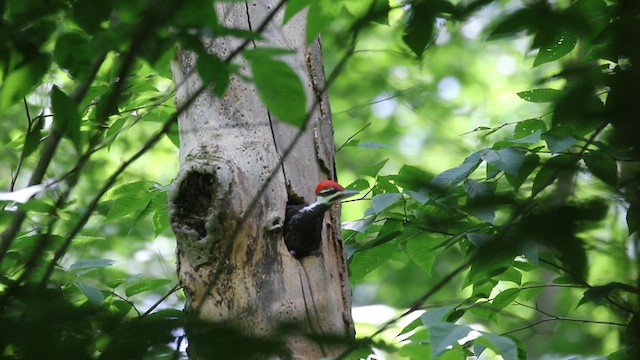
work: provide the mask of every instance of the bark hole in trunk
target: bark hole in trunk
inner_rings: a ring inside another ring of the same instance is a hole
[[[180,186],[179,194],[175,197],[176,201],[176,219],[182,224],[188,226],[199,234],[200,238],[205,238],[207,234],[205,225],[208,217],[212,210],[214,189],[215,179],[215,175],[193,171],[183,180]]]

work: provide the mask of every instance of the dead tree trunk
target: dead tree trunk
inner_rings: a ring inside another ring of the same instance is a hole
[[[219,98],[206,90],[179,118],[181,167],[168,199],[172,226],[177,238],[178,272],[180,282],[187,296],[187,309],[198,313],[201,318],[217,322],[231,323],[247,334],[268,337],[274,334],[281,323],[298,323],[308,335],[330,335],[351,339],[354,333],[350,309],[351,301],[343,245],[340,238],[339,208],[326,213],[321,255],[307,257],[299,261],[289,254],[284,243],[281,228],[288,198],[313,202],[315,184],[320,180],[335,178],[333,133],[328,99],[325,92],[325,80],[319,40],[306,47],[304,14],[299,14],[281,28],[282,10],[262,33],[265,42],[252,45],[294,49],[295,54],[283,58],[297,74],[305,87],[308,109],[313,109],[305,130],[290,155],[283,160],[282,155],[291,145],[299,129],[277,121],[261,102],[253,85],[234,76],[224,96]],[[258,1],[245,4],[231,3],[215,8],[224,26],[254,30],[276,5],[275,1]],[[176,91],[176,105],[181,107],[203,83],[195,73],[196,56],[188,52],[179,52],[172,69]],[[289,352],[294,358],[311,359],[334,355],[343,349],[319,344],[300,334],[285,337]],[[208,50],[223,58],[239,47],[242,41],[231,37],[204,39]],[[250,75],[246,61],[240,56],[234,60],[244,74]],[[272,171],[278,172],[270,180]],[[257,194],[262,187],[267,191]]]

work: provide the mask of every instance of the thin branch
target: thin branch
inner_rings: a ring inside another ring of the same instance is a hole
[[[608,295],[604,297],[610,304],[619,309],[632,314],[636,314],[636,311],[621,304],[611,298],[612,297]],[[539,261],[548,265],[556,268],[568,274],[572,274],[569,270],[563,267],[545,259],[539,257]],[[591,288],[594,287],[585,281],[581,281],[581,285],[585,287]]]
[[[144,314],[140,315],[140,317],[144,317],[148,315],[163,302],[172,294],[182,288],[182,287],[178,282],[177,284],[173,286],[170,290],[151,306]]]
[[[629,325],[628,324],[606,321],[602,321],[586,319],[578,319],[558,316],[554,315],[535,307],[520,303],[516,301],[514,304],[529,308],[538,312],[548,317],[547,318],[541,319],[527,325],[502,333],[501,336],[504,336],[516,332],[528,329],[543,323],[551,321],[563,321],[596,324],[609,325],[625,327]]]
[[[133,302],[116,293],[116,292],[112,290],[111,293],[114,296],[129,304],[132,307],[139,317],[141,316],[141,314],[139,310],[138,310]]]
[[[341,146],[336,149],[335,153],[337,153],[350,141],[356,136],[363,131],[368,127],[372,124],[371,123],[367,123],[367,124],[355,133],[348,138]]]
[[[26,143],[30,133],[33,131],[33,126],[36,119],[31,119],[27,101],[26,98],[23,98],[23,102],[27,119],[27,129],[25,139],[25,146],[24,146],[17,163],[15,172],[16,173],[12,174],[10,186],[8,191],[14,191],[16,183],[20,173],[26,154],[27,149],[26,147]]]

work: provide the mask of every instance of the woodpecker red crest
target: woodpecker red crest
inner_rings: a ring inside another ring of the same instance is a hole
[[[300,258],[317,253],[322,239],[322,233],[324,214],[332,205],[341,201],[358,193],[358,191],[351,190],[347,190],[335,181],[325,180],[317,184],[315,191],[317,197],[315,202],[310,204],[287,205],[284,228],[284,234],[285,242],[291,254],[296,258]]]

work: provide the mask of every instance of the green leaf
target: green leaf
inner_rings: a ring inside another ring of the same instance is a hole
[[[509,267],[507,270],[498,276],[494,278],[496,280],[515,283],[516,285],[520,285],[522,280],[522,273],[514,267]]]
[[[525,156],[522,150],[511,147],[507,147],[499,150],[488,150],[482,154],[482,159],[498,169],[513,175],[517,175],[518,171],[522,164]]]
[[[607,297],[611,295],[615,292],[619,290],[627,291],[631,293],[638,292],[634,287],[621,283],[617,282],[612,282],[605,285],[598,286],[594,286],[586,290],[583,295],[576,307],[576,308],[580,306],[585,303],[590,302],[596,305],[600,305]]]
[[[76,274],[79,270],[96,269],[94,268],[107,267],[112,266],[116,261],[109,259],[89,259],[87,260],[80,260],[69,266],[69,271],[76,272]]]
[[[125,197],[120,197],[112,201],[109,211],[105,218],[106,221],[110,221],[117,220],[129,215],[136,214],[146,208],[151,200],[151,197],[147,191],[146,195],[145,197],[145,193],[138,194],[137,196]]]
[[[104,299],[104,295],[101,291],[94,287],[88,284],[84,283],[75,283],[76,287],[86,296],[90,304],[96,307],[102,305]]]
[[[395,250],[396,245],[395,242],[387,242],[381,245],[376,246],[361,252],[358,251],[353,254],[349,262],[350,281],[357,282],[370,272],[377,268],[390,259]]]
[[[223,96],[230,82],[231,66],[224,62],[214,54],[205,53],[203,54],[199,54],[197,65],[198,73],[204,82],[213,84],[213,91],[216,96]]]
[[[481,332],[482,337],[474,341],[476,343],[480,343],[486,346],[491,349],[504,360],[518,360],[518,348],[515,342],[511,339],[505,336],[501,336],[494,334],[486,332]],[[484,338],[487,342],[482,341]]]
[[[389,159],[388,158],[386,159],[381,161],[373,165],[364,166],[360,168],[359,169],[359,173],[363,175],[369,176],[374,178],[378,175],[380,171],[385,165],[387,163]]]
[[[495,183],[491,183],[493,184],[479,182],[475,180],[471,179],[466,179],[463,183],[463,187],[468,196],[473,199],[486,198],[494,194],[495,188]]]
[[[399,169],[398,174],[393,177],[394,183],[406,190],[420,191],[430,187],[429,180],[431,177],[431,175],[422,169],[417,167],[405,164]]]
[[[554,89],[548,88],[544,88],[540,89],[535,89],[516,93],[518,96],[524,100],[530,102],[539,103],[554,102],[558,100],[562,96],[562,91]],[[539,119],[535,121],[540,121]]]
[[[611,158],[601,151],[591,150],[582,158],[585,164],[591,173],[608,185],[614,188],[616,188],[618,182],[617,175],[617,166],[616,161]]]
[[[42,131],[44,124],[44,120],[40,118],[40,119],[35,120],[29,132],[26,134],[23,149],[22,155],[23,159],[25,159],[36,150],[42,139]]]
[[[430,198],[429,197],[425,191],[420,192],[408,190],[405,190],[403,193],[410,197],[418,202],[423,205],[427,203],[428,202]]]
[[[536,154],[530,154],[525,157],[521,166],[518,172],[517,177],[509,173],[505,173],[505,176],[510,185],[517,191],[527,179],[540,162],[540,157]]]
[[[40,83],[41,79],[47,71],[49,64],[46,57],[40,54],[38,54],[30,61],[23,65],[6,73],[5,77],[1,83],[0,90],[0,113],[4,112],[11,106],[28,95],[35,86]]]
[[[167,208],[166,201],[167,192],[158,192],[153,198],[151,202],[151,206],[154,210],[153,211],[152,221],[154,229],[154,233],[156,237],[166,229],[169,227],[169,221]]]
[[[395,203],[402,198],[402,194],[398,193],[385,193],[378,195],[374,196],[371,201],[372,201],[373,211],[376,213],[380,213]]]
[[[441,322],[442,323],[435,323],[428,327],[431,340],[432,350],[432,356],[435,357],[439,356],[451,346],[458,345],[457,341],[467,336],[472,329],[468,326]]]
[[[514,35],[523,31],[531,31],[540,18],[545,18],[541,15],[547,11],[546,7],[541,4],[543,3],[534,3],[534,5],[525,7],[514,12],[504,17],[499,18],[499,22],[494,25],[489,35],[489,39],[493,40]]]
[[[246,53],[245,56],[250,62],[254,81],[261,99],[262,99],[269,110],[279,119],[284,122],[300,128],[304,126],[307,116],[305,93],[301,81],[293,70],[285,63],[281,61],[273,59],[262,52],[251,51]]]
[[[389,24],[388,19],[388,14],[391,9],[388,0],[345,0],[343,3],[348,12],[356,19],[360,20],[364,25],[364,21],[372,21],[380,24],[387,25]]]
[[[555,154],[561,152],[570,148],[576,143],[576,139],[572,135],[566,136],[557,136],[549,132],[542,134],[542,139],[546,142],[549,149],[552,154]]]
[[[447,188],[455,186],[466,178],[477,168],[481,161],[481,157],[489,150],[481,150],[467,157],[462,164],[454,168],[445,171],[435,177],[432,181],[432,186],[440,188]]]
[[[435,248],[440,244],[441,240],[432,237],[427,234],[422,233],[409,240],[406,244],[406,250],[410,258],[426,273],[430,275],[435,260],[438,253]]]
[[[402,329],[398,335],[402,335],[412,331],[419,327],[422,327],[423,325],[420,316],[412,321]]]
[[[604,104],[602,100],[597,94],[600,90],[598,85],[591,81],[585,80],[598,75],[591,73],[585,73],[581,75],[586,79],[575,86],[568,87],[561,99],[556,102],[552,117],[552,122],[553,126],[549,132],[554,135],[561,137],[566,136],[583,137],[597,129],[604,121],[608,122],[611,115],[605,113]],[[580,107],[575,105],[580,103]]]
[[[102,22],[108,19],[111,13],[111,1],[78,0],[77,0],[72,3],[72,10],[71,12],[73,20],[85,30],[90,33],[94,33],[99,29]]]
[[[311,4],[313,0],[288,0],[285,4],[285,12],[283,18],[283,25],[287,23],[289,20],[303,9]]]
[[[431,349],[431,345],[427,343],[421,342],[406,342],[398,351],[398,355],[402,357],[402,359],[417,360],[430,360]],[[368,358],[373,359],[373,357],[368,353],[360,359]],[[355,359],[352,356],[351,359]]]
[[[542,45],[533,63],[533,68],[548,62],[554,61],[570,53],[577,43],[577,38],[571,33],[567,31],[562,31],[554,36],[549,37],[549,41]]]
[[[588,20],[588,26],[589,26],[587,39],[590,40],[584,42],[587,43],[592,39],[602,32],[602,31],[609,23],[610,18],[609,9],[606,2],[603,0],[578,0],[571,5],[569,11],[573,13],[578,17],[583,19]]]
[[[432,3],[428,2],[415,2],[411,4],[407,21],[404,29],[402,38],[404,42],[418,58],[421,58],[429,43],[433,41],[434,33],[435,18],[437,14]]]
[[[540,294],[545,288],[546,284],[541,282],[527,282],[522,285],[521,294],[522,292],[522,297],[525,301],[529,301],[532,299],[536,298],[538,294]]]
[[[77,149],[81,149],[80,128],[81,120],[75,104],[71,98],[69,97],[56,86],[53,86],[51,98],[54,115],[54,125],[63,136],[71,140]]]
[[[520,288],[509,288],[501,292],[493,299],[492,304],[492,309],[497,313],[509,305],[519,296],[520,292]]]
[[[573,156],[567,155],[560,155],[553,157],[546,161],[538,172],[534,180],[532,190],[532,196],[536,195],[554,182],[562,170],[567,168],[574,161]]]
[[[333,0],[312,0],[308,13],[306,32],[306,42],[309,44],[317,39],[321,32],[337,19],[342,7],[334,2]]]
[[[547,130],[546,124],[544,121],[537,119],[529,119],[527,120],[521,121],[517,123],[514,129],[514,137],[517,139],[524,138],[538,132],[546,132]]]
[[[125,288],[125,293],[127,297],[128,297],[144,292],[153,290],[171,283],[171,280],[167,279],[142,279],[144,280],[139,280],[133,284]]]
[[[420,318],[423,324],[427,327],[429,327],[436,324],[441,323],[457,308],[457,305],[448,305],[450,306],[445,306],[431,309],[427,310]]]
[[[151,181],[142,180],[118,185],[111,188],[107,192],[102,198],[106,200],[110,200],[117,199],[123,197],[130,197],[138,195],[141,193],[146,193],[154,187]]]
[[[86,36],[83,36],[76,32],[69,32],[61,35],[56,42],[54,53],[54,57],[57,64],[62,68],[68,71],[71,76],[77,79],[83,79],[89,73],[94,57],[97,51],[93,48],[92,43]]]
[[[355,231],[360,233],[364,233],[371,226],[375,220],[375,216],[370,216],[365,218],[357,220],[345,222],[342,225],[342,229]]]

